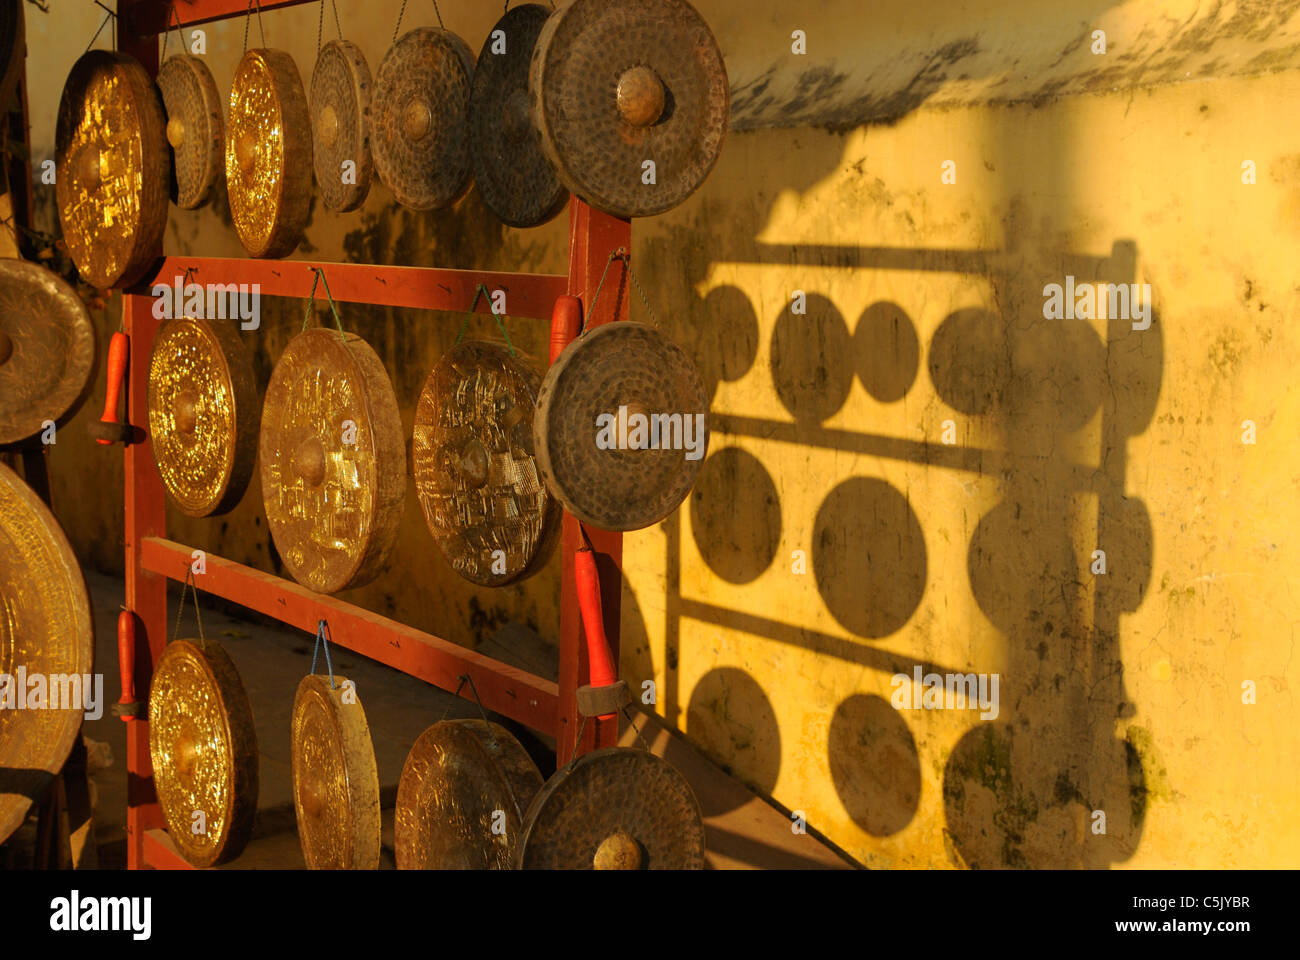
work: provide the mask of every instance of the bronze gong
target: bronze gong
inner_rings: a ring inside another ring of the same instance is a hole
[[[378,869],[380,854],[380,801],[376,759],[364,709],[346,678],[321,676],[309,674],[300,681],[294,703],[292,720],[291,767],[298,835],[308,869]]]
[[[521,814],[543,783],[540,772],[514,736],[497,724],[474,720],[450,720],[432,725],[418,738],[407,757],[398,786],[394,833],[397,869],[510,869],[521,826]]]
[[[547,372],[539,392],[534,420],[534,444],[538,463],[549,489],[576,518],[599,528],[624,531],[645,528],[667,517],[690,492],[708,448],[708,395],[698,371],[683,350],[652,327],[627,321],[600,325],[571,343]]]
[[[166,490],[185,515],[199,517],[226,512],[238,504],[253,473],[261,411],[251,361],[234,320],[203,320],[185,317],[164,321],[156,335],[150,360],[147,399],[150,440],[154,458]]]
[[[530,576],[544,566],[557,540],[562,511],[542,481],[533,453],[532,423],[540,376],[528,359],[512,355],[504,345],[480,341],[458,344],[433,368],[422,389],[415,414],[412,456],[416,488],[428,527],[451,566],[469,581],[487,586],[499,586]]]
[[[372,174],[370,139],[372,79],[364,55],[358,46],[348,41],[333,40],[321,48],[313,73],[311,87],[311,118],[316,180],[322,201],[327,209],[340,212],[354,210],[362,204],[369,190]]]
[[[720,152],[729,121],[730,99],[725,63],[708,25],[686,0],[575,0],[552,15],[543,29],[532,60],[530,87],[533,115],[543,146],[563,184],[595,207],[622,217],[651,216],[673,208],[692,194],[705,181]]]
[[[224,126],[220,96],[210,70],[200,57],[182,54],[169,57],[158,72],[157,82],[162,95],[166,116],[166,138],[171,148],[173,179],[173,200],[182,209],[196,209],[211,198],[223,172],[224,156]]]
[[[67,538],[48,508],[14,472],[0,463],[0,843],[9,837],[23,822],[32,803],[43,796],[61,770],[81,730],[85,705],[85,682],[91,679],[94,648],[90,605],[82,573]]]
[[[668,762],[644,750],[612,747],[591,751],[556,773],[537,794],[527,811],[522,839],[516,848],[515,865],[523,869],[703,869],[705,865],[705,834],[699,805],[686,779]]]
[[[530,114],[528,93],[529,68],[536,42],[551,9],[539,4],[524,4],[509,10],[494,26],[480,52],[474,72],[469,115],[471,151],[475,183],[485,204],[504,222],[515,227],[533,227],[551,220],[563,209],[569,197],[544,152]]]
[[[120,53],[92,49],[76,62],[65,84],[59,107],[56,140],[56,194],[65,244],[84,281],[101,289],[130,285],[141,278],[159,252],[166,221],[170,172],[162,108],[154,82],[135,59]]]
[[[333,330],[310,329],[292,339],[276,364],[265,394],[261,426],[260,471],[267,521],[282,561],[297,581],[318,592],[328,594],[369,582],[380,572],[395,541],[401,517],[406,485],[406,452],[396,398],[390,381],[375,351],[361,338]]]
[[[41,431],[46,420],[56,421],[72,407],[88,382],[95,356],[95,335],[88,311],[72,287],[53,272],[37,264],[19,260],[0,260],[0,444],[14,443]]]
[[[387,53],[379,68],[373,105],[373,147],[375,170],[400,203],[415,210],[440,209],[459,199],[469,189],[471,172],[467,118],[474,62],[472,52],[460,37],[448,31],[432,28],[417,28],[402,36]]]
[[[200,639],[172,639],[155,664],[148,700],[149,738],[154,783],[170,839],[188,862],[200,868],[234,860],[244,848],[252,832],[258,797],[258,753],[251,708],[236,667],[224,649],[216,642]]]
[[[288,52],[276,49],[252,49],[243,56],[236,71],[230,95],[225,165],[231,215],[242,245],[254,257],[278,258],[290,254],[301,240],[309,216],[312,186],[312,140],[306,96],[297,67]]]

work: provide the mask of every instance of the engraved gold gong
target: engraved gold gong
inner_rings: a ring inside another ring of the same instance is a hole
[[[288,52],[275,49],[251,49],[243,56],[236,71],[230,95],[225,163],[231,215],[243,247],[254,257],[278,258],[291,254],[300,241],[310,213],[313,158],[307,99],[297,67]]]
[[[166,117],[166,139],[171,148],[173,199],[180,208],[189,209],[200,207],[210,199],[223,172],[224,156],[224,124],[220,97],[210,69],[199,57],[184,54],[171,56],[159,69],[157,80],[163,99]]]
[[[159,252],[166,222],[170,168],[164,129],[163,111],[155,85],[138,61],[124,54],[95,49],[83,55],[74,66],[64,86],[58,114],[56,138],[56,192],[63,235],[69,253],[83,279],[100,290],[129,285],[141,278]]]
[[[206,868],[238,857],[251,835],[258,797],[258,754],[251,709],[237,669],[224,649],[213,641],[192,638],[171,640],[155,665],[148,701],[150,750],[155,786],[170,839],[189,863]]]
[[[533,455],[532,421],[540,374],[524,356],[512,356],[505,345],[478,341],[459,344],[440,360],[426,380],[415,411],[412,456],[416,488],[428,527],[451,566],[463,577],[483,586],[499,586],[530,576],[544,566],[557,540],[562,511],[542,480]]]
[[[83,684],[93,670],[93,635],[89,601],[82,573],[66,537],[48,508],[15,473],[0,463],[0,843],[22,824],[33,801],[42,797],[63,766],[81,730],[85,706]],[[76,677],[75,681],[52,683],[53,677]]]
[[[296,581],[320,593],[332,593],[369,582],[380,572],[395,541],[402,512],[406,482],[406,454],[397,402],[390,380],[374,350],[361,338],[334,330],[310,329],[292,339],[274,367],[264,400],[260,445],[260,473],[268,524],[281,559]]]
[[[348,41],[334,40],[324,45],[318,56],[311,82],[311,117],[316,184],[326,209],[340,212],[354,210],[362,204],[369,190],[373,168],[370,141],[372,79],[365,57],[358,46]]]
[[[148,387],[148,418],[151,447],[163,484],[175,503],[187,516],[200,517],[226,512],[239,503],[251,477],[256,454],[261,411],[251,360],[241,339],[236,320],[180,318],[164,321],[157,332],[150,361]]]
[[[397,869],[509,869],[520,832],[522,812],[542,785],[541,773],[516,738],[498,724],[466,719],[443,721],[427,728],[414,744],[404,764],[398,788],[394,830]]]
[[[300,681],[294,703],[292,721],[291,768],[299,838],[308,869],[377,869],[380,856],[380,801],[376,759],[364,710],[347,678],[335,675],[333,688],[329,677],[309,674]]]

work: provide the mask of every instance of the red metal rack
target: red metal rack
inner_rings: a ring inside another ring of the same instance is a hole
[[[184,580],[193,547],[166,539],[164,492],[146,432],[148,360],[160,321],[153,316],[150,287],[187,274],[197,283],[259,283],[262,295],[308,298],[316,266],[325,269],[335,301],[448,311],[466,311],[479,283],[508,291],[512,317],[549,320],[556,297],[566,292],[579,296],[587,308],[615,249],[630,249],[630,222],[603,213],[574,198],[571,204],[568,276],[360,264],[167,256],[147,280],[123,293],[123,328],[131,344],[127,382],[127,419],[138,438],[125,447],[125,607],[136,617],[135,690],[145,700],[155,662],[166,642],[166,579]],[[320,619],[329,619],[338,644],[449,691],[459,688],[458,677],[469,674],[483,706],[556,738],[560,764],[577,752],[616,743],[617,721],[589,721],[581,744],[576,743],[579,724],[575,693],[588,674],[572,558],[581,541],[577,520],[566,513],[563,522],[559,683],[527,673],[456,644],[270,574],[208,554],[200,589],[310,632]],[[152,779],[147,719],[128,721],[128,867],[187,868],[165,833]],[[119,47],[137,58],[152,75],[158,68],[158,36],[168,24],[168,0],[119,0]],[[247,0],[178,0],[175,7],[184,25],[246,15]],[[627,319],[626,274],[612,270],[605,291],[585,321],[590,326]],[[618,663],[621,575],[601,578],[606,637]],[[622,535],[586,528],[605,570],[621,569]],[[261,0],[263,11],[313,0]]]

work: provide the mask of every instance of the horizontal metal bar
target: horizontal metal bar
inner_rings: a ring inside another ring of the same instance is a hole
[[[156,828],[145,831],[143,839],[143,858],[148,865],[156,869],[171,869],[190,870],[195,869],[192,864],[185,860],[164,829]]]
[[[558,689],[555,683],[484,656],[466,648],[330,596],[319,594],[291,581],[207,553],[206,572],[197,577],[198,588],[313,634],[322,618],[329,621],[332,642],[451,692],[459,687],[462,698],[471,698],[470,685],[460,685],[461,676],[469,676],[483,706],[553,737],[558,733]],[[157,537],[143,538],[140,554],[142,568],[183,582],[194,555],[191,547]]]
[[[144,294],[158,284],[173,287],[179,278],[198,284],[258,284],[260,295],[305,298],[311,295],[315,268],[320,268],[335,301],[365,303],[406,308],[452,311],[468,311],[480,282],[490,291],[505,291],[504,315],[512,317],[550,320],[555,300],[567,291],[568,277],[556,274],[540,274],[307,261],[167,256],[152,276],[130,292]],[[479,297],[476,312],[492,313],[492,302],[489,297]],[[325,303],[327,294],[323,283],[316,287],[316,299]]]
[[[250,4],[249,0],[175,0],[176,15],[183,27],[247,15]],[[128,10],[126,28],[137,37],[163,33],[170,20],[167,0],[146,0]],[[259,0],[254,5],[252,16],[257,17],[257,5],[264,12],[314,2],[318,0]]]

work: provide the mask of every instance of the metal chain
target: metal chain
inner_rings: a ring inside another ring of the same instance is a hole
[[[246,15],[245,27],[243,45],[243,52],[247,53],[247,44],[249,25],[251,18],[253,8],[255,1],[258,16],[259,30],[263,47],[267,46],[266,45],[260,0],[249,0]]]
[[[336,0],[331,0],[331,4],[336,24],[336,30],[339,39],[342,39],[341,23],[340,23]]]
[[[201,615],[197,597],[197,586],[194,582],[194,574],[192,566],[187,565],[186,577],[183,583],[181,596],[179,601],[176,619],[171,636],[167,638],[165,642],[169,643],[178,636],[183,613],[187,589],[193,589],[193,599],[200,640],[206,640],[201,620]]]
[[[87,52],[91,49],[104,27],[108,23],[111,18],[114,22],[114,28],[113,32],[114,40],[114,48],[116,48],[116,13],[112,10],[106,7],[97,0],[97,4],[107,11],[106,15],[104,19],[86,47]]]
[[[460,691],[469,677],[466,675],[461,675],[456,689],[453,693],[453,699],[448,701],[441,716],[437,722],[440,723],[446,720],[446,718],[456,698],[458,698]]]
[[[397,40],[401,23],[403,18],[407,0],[402,0],[402,2],[394,31],[393,40],[394,44]]]
[[[622,248],[611,252],[608,259],[594,295],[593,296],[590,304],[584,312],[579,336],[584,336],[587,331],[587,322],[590,316],[593,314],[605,281],[610,266],[615,259],[619,257]]]
[[[318,23],[318,33],[317,52],[319,57],[323,32],[324,4],[325,0],[320,0],[320,5]]]
[[[439,23],[440,28],[445,30],[445,25],[441,16],[438,6],[437,0],[432,0]]]
[[[176,29],[180,37],[182,53],[184,52],[184,47],[183,26],[175,9],[174,0],[169,3],[167,24],[164,31],[164,40],[159,60],[160,65],[166,61],[166,53],[171,30],[171,22],[174,18],[176,25]]]
[[[648,752],[652,752],[648,743],[642,735],[640,729],[636,724],[629,712],[631,705],[625,704],[620,711],[634,731],[643,748]]]
[[[323,643],[331,690],[335,689],[335,682],[329,650],[329,637],[333,635],[326,620],[322,619],[318,621],[318,627],[310,674],[315,674],[318,655]]]

